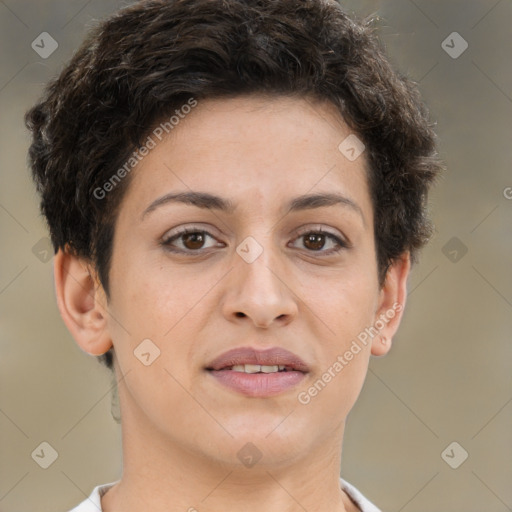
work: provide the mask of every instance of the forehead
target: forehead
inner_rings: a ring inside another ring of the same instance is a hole
[[[182,115],[167,134],[160,139],[155,135],[163,130],[150,132],[153,148],[137,165],[124,202],[147,205],[165,193],[199,191],[233,199],[235,210],[241,207],[270,208],[292,196],[321,192],[338,192],[348,197],[355,196],[363,209],[370,207],[366,175],[366,163],[364,154],[352,161],[344,156],[342,143],[352,134],[333,104],[304,98],[251,96],[233,98],[202,100],[186,115]]]

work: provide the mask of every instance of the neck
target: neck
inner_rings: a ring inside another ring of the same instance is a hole
[[[357,510],[340,486],[339,475],[343,426],[332,435],[332,439],[323,441],[312,451],[302,456],[298,454],[286,461],[278,461],[263,457],[253,467],[245,467],[241,464],[234,465],[218,459],[213,459],[187,449],[143,423],[125,415],[123,419],[123,478],[102,499],[103,511],[137,512],[144,509],[154,512],[186,511],[191,512],[212,512],[220,510],[243,510],[247,512],[295,512],[311,510],[320,510],[332,512],[347,512]]]

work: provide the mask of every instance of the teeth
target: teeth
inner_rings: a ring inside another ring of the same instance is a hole
[[[230,368],[233,371],[248,373],[253,374],[251,373],[256,373],[260,372],[265,373],[272,373],[285,370],[285,365],[271,365],[273,366],[266,365],[262,365],[246,364],[244,365],[235,365]]]

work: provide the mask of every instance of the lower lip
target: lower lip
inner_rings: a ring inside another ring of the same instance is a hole
[[[305,378],[305,374],[298,371],[276,372],[267,374],[263,373],[254,373],[252,374],[230,370],[209,370],[209,373],[223,385],[236,391],[244,395],[252,397],[268,397],[277,395],[293,388]]]

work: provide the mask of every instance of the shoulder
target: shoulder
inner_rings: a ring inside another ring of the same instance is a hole
[[[117,483],[118,481],[96,486],[91,493],[88,498],[87,498],[69,512],[102,512],[101,498],[111,487]]]
[[[352,485],[344,480],[340,478],[341,485],[342,489],[346,492],[355,504],[360,508],[361,512],[382,512],[376,506],[363,496],[361,492]]]

